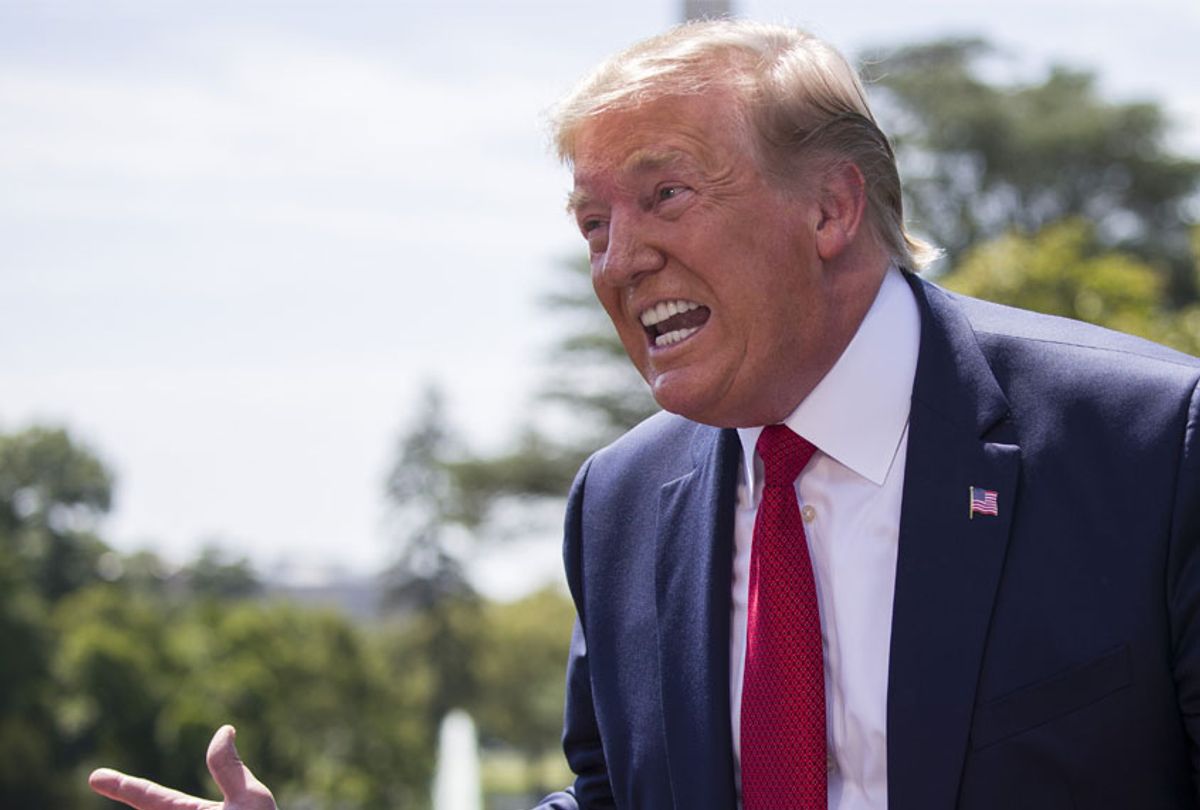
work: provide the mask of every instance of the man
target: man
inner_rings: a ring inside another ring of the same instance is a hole
[[[589,460],[577,478],[568,507],[564,562],[579,616],[570,659],[564,745],[577,777],[573,790],[547,798],[543,807],[722,808],[1194,808],[1199,670],[1200,406],[1198,361],[1125,336],[951,296],[899,269],[916,269],[926,251],[904,233],[898,180],[888,142],[875,126],[854,72],[827,45],[793,30],[726,22],[682,28],[633,47],[599,68],[562,104],[557,119],[559,152],[575,171],[571,207],[589,244],[595,288],[630,355],[665,410]],[[780,453],[803,456],[787,474],[786,504],[771,479]]]
[[[569,500],[564,557],[579,617],[571,647],[564,745],[576,784],[544,800],[542,808],[904,808],[1196,808],[1200,695],[1200,394],[1200,362],[1128,336],[955,297],[912,276],[929,251],[905,233],[894,159],[853,72],[829,46],[797,30],[717,21],[681,28],[634,46],[598,68],[559,108],[557,144],[576,176],[570,206],[589,245],[595,287],[628,352],[665,410],[585,463]],[[268,793],[242,768],[225,728],[210,748],[210,762],[231,807],[272,808]],[[201,807],[151,784],[105,770],[92,776],[97,790],[139,808]]]

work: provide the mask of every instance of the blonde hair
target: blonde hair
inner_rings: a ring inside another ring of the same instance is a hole
[[[892,146],[874,121],[861,81],[844,57],[829,44],[799,29],[728,19],[685,24],[629,47],[599,65],[559,102],[550,115],[555,148],[563,162],[572,163],[578,133],[586,123],[608,112],[630,109],[666,97],[699,94],[715,86],[731,88],[742,102],[739,114],[752,134],[758,162],[764,173],[785,184],[794,184],[812,159],[833,157],[853,162],[864,175],[867,189],[867,218],[878,240],[900,266],[919,271],[938,255],[935,248],[908,233],[904,226],[901,188]]]

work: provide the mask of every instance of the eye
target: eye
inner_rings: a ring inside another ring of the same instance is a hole
[[[687,187],[680,185],[667,185],[659,188],[656,192],[656,198],[658,202],[664,202],[675,198],[687,191]]]
[[[685,184],[676,182],[662,184],[654,187],[648,207],[654,207],[665,206],[663,214],[669,213],[673,216],[682,212],[686,206],[682,201],[688,199],[694,192],[693,188]]]
[[[580,219],[578,225],[581,233],[587,242],[590,253],[594,254],[603,253],[607,246],[607,220],[600,217],[587,216]]]

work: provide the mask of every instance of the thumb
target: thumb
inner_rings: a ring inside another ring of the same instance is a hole
[[[265,799],[267,803],[262,806],[273,807],[269,792],[242,762],[235,745],[236,731],[232,725],[224,725],[214,734],[207,751],[206,760],[208,768],[227,802],[251,799]]]

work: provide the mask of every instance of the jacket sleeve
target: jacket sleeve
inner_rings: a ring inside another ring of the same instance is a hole
[[[1183,724],[1189,738],[1192,774],[1196,793],[1200,798],[1200,385],[1192,393],[1184,435],[1176,487],[1167,583],[1172,637],[1174,676]]]
[[[567,790],[554,793],[543,798],[539,804],[532,810],[578,810],[579,806],[574,797],[573,789],[569,788]]]
[[[602,741],[594,707],[586,636],[585,579],[582,571],[583,513],[584,485],[592,459],[588,459],[577,475],[568,499],[564,532],[564,561],[568,583],[576,607],[577,617],[571,641],[567,670],[566,699],[564,715],[563,748],[569,765],[576,776],[574,787],[545,797],[535,810],[598,810],[615,807]]]

